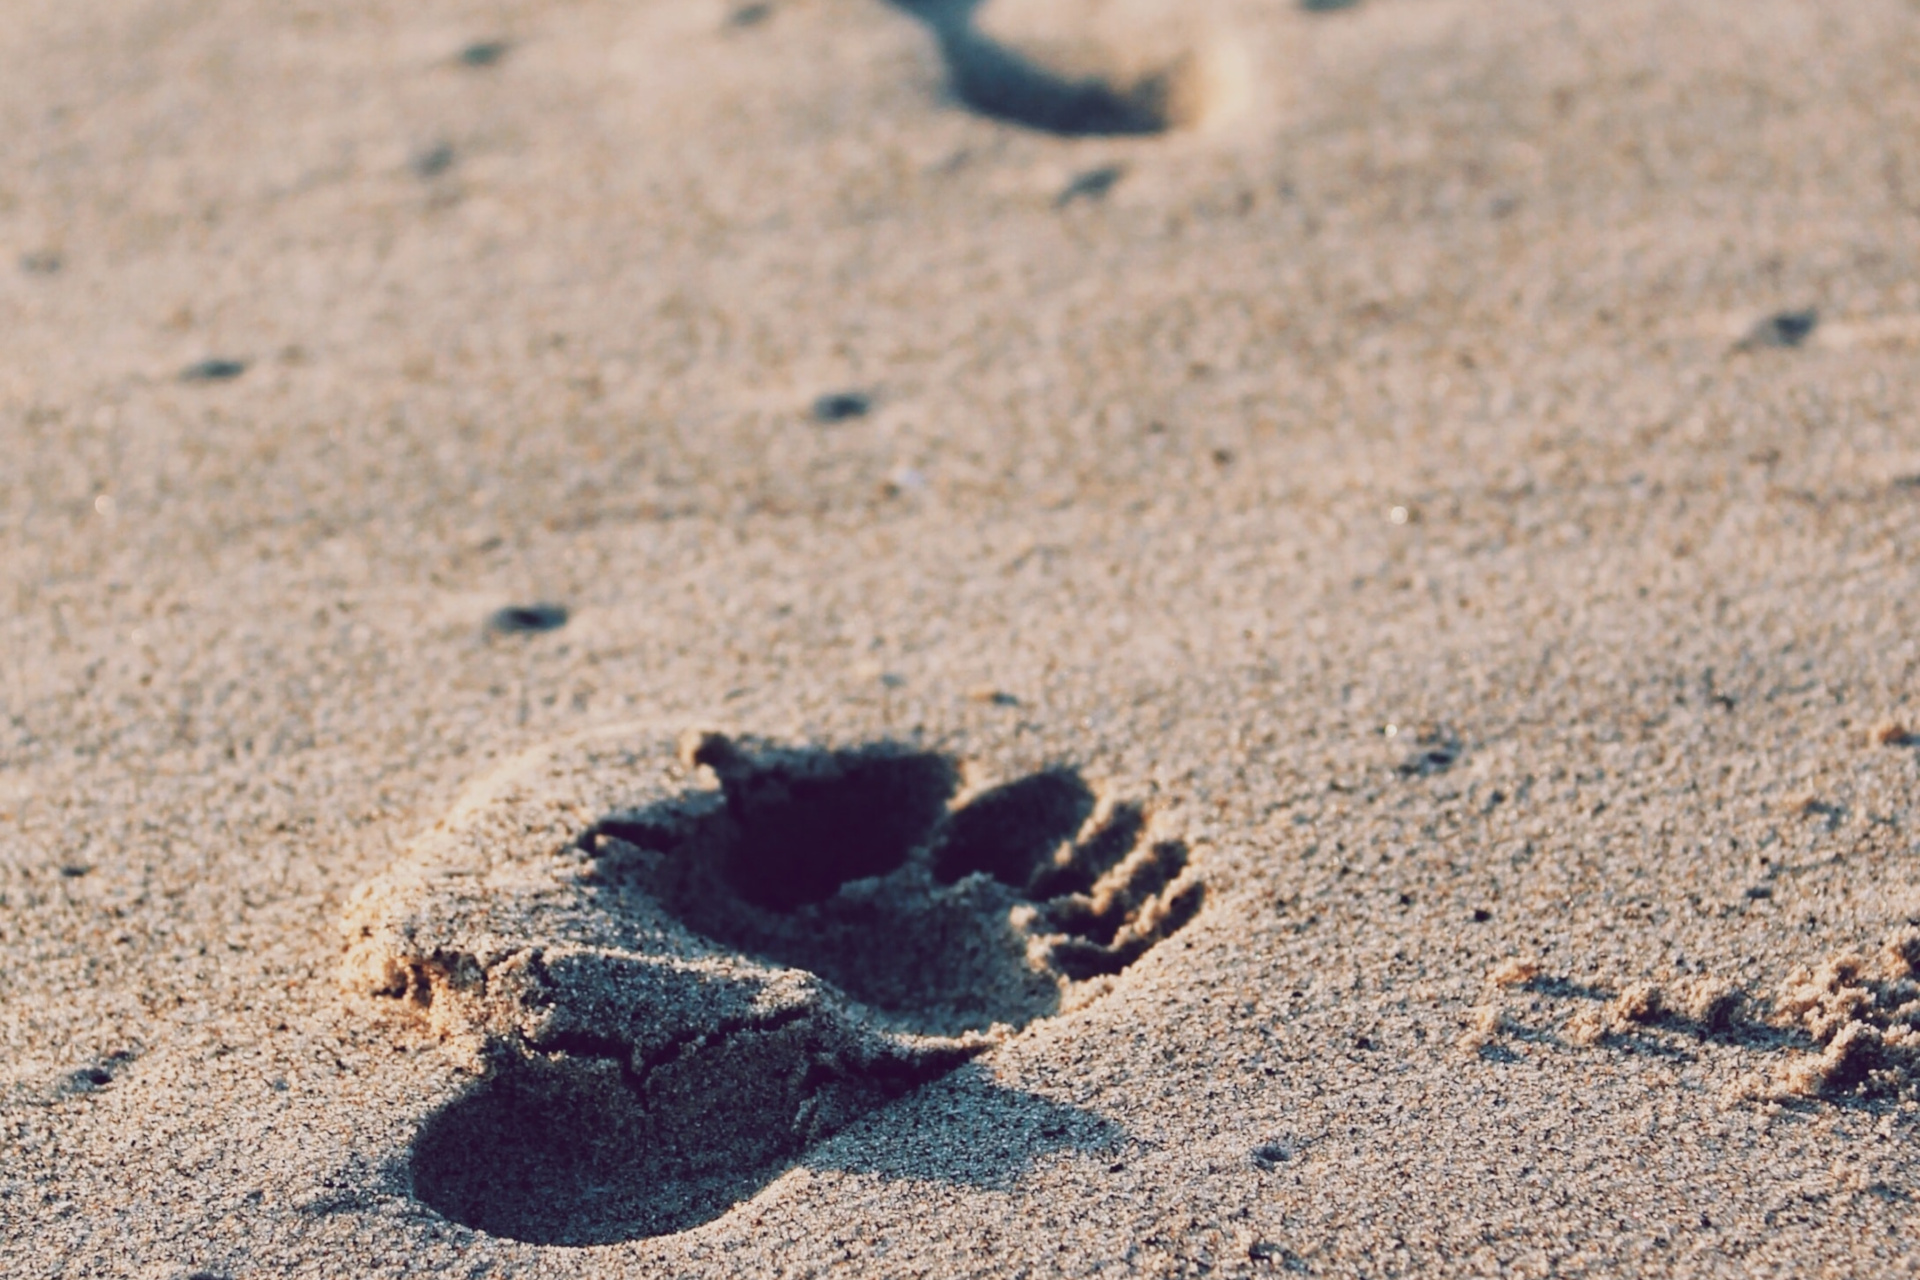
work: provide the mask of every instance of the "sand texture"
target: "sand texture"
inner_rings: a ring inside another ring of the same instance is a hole
[[[1890,1276],[1920,1271],[1920,14],[1911,0],[1359,0],[565,0],[16,0],[0,32],[0,1274],[8,1277],[1329,1276]]]

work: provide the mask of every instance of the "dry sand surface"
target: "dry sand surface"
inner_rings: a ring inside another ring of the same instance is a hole
[[[1920,6],[1908,0],[1211,0],[413,0],[11,0],[0,37],[0,1273],[11,1276],[1460,1275],[1889,1276],[1920,1268]]]

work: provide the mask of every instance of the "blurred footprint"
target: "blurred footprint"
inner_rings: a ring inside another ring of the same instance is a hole
[[[992,117],[1065,136],[1148,135],[1202,126],[1225,115],[1242,98],[1247,76],[1245,61],[1235,44],[1192,12],[1194,6],[1165,0],[894,0],[897,6],[921,20],[937,38],[955,94],[972,108]]]

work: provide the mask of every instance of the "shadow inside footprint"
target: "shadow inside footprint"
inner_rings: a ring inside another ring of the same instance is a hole
[[[715,736],[694,753],[721,781],[724,806],[694,822],[680,810],[609,816],[587,835],[610,911],[622,910],[621,895],[639,890],[705,938],[763,961],[815,973],[864,1005],[889,1029],[924,1035],[954,1035],[1002,1024],[1016,1028],[1058,1011],[1063,982],[1117,972],[1191,917],[1201,902],[1197,880],[1169,898],[1165,892],[1186,866],[1186,846],[1173,840],[1142,849],[1145,816],[1137,806],[1119,804],[1088,830],[1097,802],[1086,782],[1070,768],[1050,768],[986,791],[949,813],[960,775],[948,757],[883,743],[839,752],[758,749]]]
[[[1072,770],[1058,769],[1040,772],[985,793],[954,815],[933,857],[934,876],[943,883],[952,883],[971,873],[984,872],[1006,885],[1024,889],[1035,871],[1050,860],[1060,842],[1076,833],[1094,808],[1094,797],[1083,781]]]
[[[1189,60],[1173,59],[1164,66],[1138,73],[1090,68],[1075,72],[1047,67],[985,32],[977,20],[983,0],[892,0],[900,8],[925,24],[937,40],[955,94],[977,112],[1016,124],[1066,136],[1113,136],[1158,134],[1186,122],[1195,71]]]
[[[724,841],[721,873],[729,889],[753,906],[780,913],[827,899],[849,881],[884,875],[898,869],[941,816],[958,780],[950,762],[933,755],[885,750],[841,753],[824,770],[758,769],[738,757],[719,758],[715,749],[703,763],[715,764],[724,781],[731,838]]]

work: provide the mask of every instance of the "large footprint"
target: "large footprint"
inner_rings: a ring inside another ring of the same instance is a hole
[[[348,914],[347,985],[411,1010],[478,1052],[482,1079],[424,1125],[411,1157],[415,1195],[449,1217],[487,1232],[546,1243],[588,1243],[679,1230],[722,1213],[803,1150],[867,1111],[945,1074],[1017,1028],[1098,992],[1092,980],[1116,973],[1195,915],[1204,892],[1180,840],[1154,836],[1151,816],[1133,804],[1100,800],[1073,769],[1047,768],[956,801],[962,770],[950,756],[886,743],[827,750],[700,734],[681,743],[625,729],[567,742],[526,757],[477,786],[396,871],[361,890]]]

